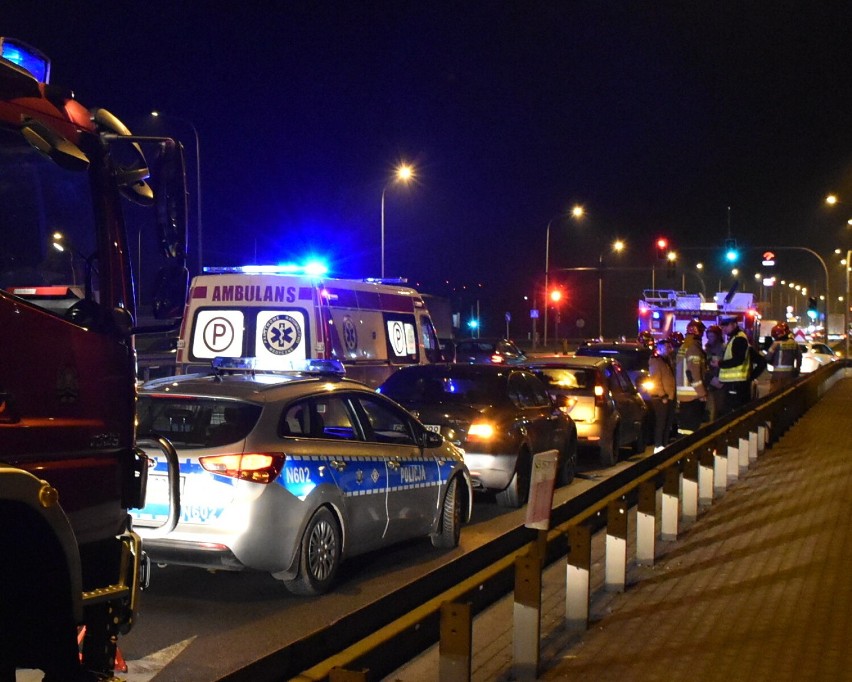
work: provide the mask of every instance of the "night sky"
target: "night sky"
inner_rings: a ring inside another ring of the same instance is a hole
[[[604,280],[609,332],[627,331],[635,300],[651,283],[654,238],[667,235],[682,261],[670,281],[655,273],[657,287],[697,289],[694,263],[705,262],[705,289],[728,288],[733,278],[721,265],[721,246],[729,232],[742,246],[805,246],[821,253],[831,269],[833,296],[843,280],[833,249],[852,247],[852,97],[852,2],[597,2],[314,2],[244,3],[225,10],[201,2],[5,2],[0,9],[0,33],[28,41],[53,58],[52,83],[71,87],[86,106],[105,106],[139,134],[168,133],[181,138],[187,149],[191,207],[195,207],[195,125],[200,138],[204,265],[271,263],[323,256],[338,277],[378,276],[380,260],[380,198],[397,161],[414,163],[418,180],[411,186],[388,185],[385,197],[386,276],[403,276],[426,292],[451,296],[457,309],[467,312],[479,299],[487,335],[505,333],[504,311],[512,312],[512,336],[525,337],[530,325],[528,296],[542,296],[546,225],[553,218],[550,245],[551,281],[568,289],[563,320],[571,335],[584,335],[578,319],[596,328],[597,283],[594,275],[556,272],[559,268],[594,266],[615,236],[627,240],[627,251],[604,261],[613,267]],[[776,274],[823,291],[823,268],[808,253],[781,252]],[[745,251],[743,287],[753,290],[760,249]],[[588,211],[581,223],[557,218],[577,202]],[[848,202],[828,211],[823,199],[830,190]],[[147,115],[154,108],[168,114],[158,121]]]

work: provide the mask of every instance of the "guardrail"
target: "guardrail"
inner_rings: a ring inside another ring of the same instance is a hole
[[[222,679],[231,682],[286,679],[335,682],[380,679],[434,644],[440,641],[440,667],[435,676],[442,681],[470,680],[472,628],[474,615],[515,589],[515,632],[524,634],[513,638],[515,679],[534,679],[539,668],[541,577],[543,565],[564,557],[567,569],[565,627],[578,632],[587,629],[590,599],[591,538],[594,532],[606,526],[605,590],[623,591],[627,566],[628,508],[636,508],[636,564],[648,565],[654,562],[658,512],[662,540],[675,540],[683,524],[693,520],[747,470],[765,448],[782,436],[844,374],[845,361],[824,367],[783,390],[771,394],[641,460],[553,509],[550,531],[534,531],[521,527],[461,558],[450,567],[436,571],[324,630]],[[662,489],[659,511],[657,507],[657,489]],[[458,574],[471,576],[457,582]]]

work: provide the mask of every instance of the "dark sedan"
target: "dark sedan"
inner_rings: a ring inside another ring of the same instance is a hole
[[[560,455],[557,484],[566,484],[573,480],[576,464],[577,430],[571,418],[562,413],[550,398],[543,382],[531,372],[518,368],[496,365],[433,364],[403,368],[388,378],[378,390],[414,413],[427,428],[438,432],[462,449],[475,489],[495,492],[498,505],[519,507],[527,501],[531,474],[532,455],[555,448]]]
[[[474,338],[457,341],[455,345],[454,361],[458,363],[479,364],[503,364],[508,365],[524,363],[527,359],[523,351],[512,340],[501,338],[497,339],[491,338]]]

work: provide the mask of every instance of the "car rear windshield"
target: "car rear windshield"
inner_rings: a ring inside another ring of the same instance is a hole
[[[578,368],[561,367],[547,368],[535,367],[534,371],[544,382],[548,388],[563,390],[592,390],[595,384],[595,374],[593,370]]]
[[[458,373],[449,372],[424,374],[419,372],[412,373],[401,371],[394,374],[382,385],[381,393],[402,404],[426,404],[443,403],[466,404],[493,404],[507,401],[505,377],[490,374]]]
[[[625,370],[630,371],[647,370],[650,356],[650,351],[638,350],[623,350],[603,347],[599,348],[595,347],[579,347],[576,352],[576,356],[603,357],[608,357],[617,360]]]
[[[137,405],[137,436],[141,439],[165,436],[177,447],[213,447],[230,444],[245,439],[257,422],[261,412],[261,406],[243,402],[205,398],[183,398],[140,396]]]

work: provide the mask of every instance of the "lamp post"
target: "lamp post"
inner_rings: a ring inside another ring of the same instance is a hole
[[[381,262],[380,275],[383,280],[385,276],[385,197],[386,191],[390,185],[398,182],[402,182],[406,184],[414,178],[414,170],[411,165],[403,163],[396,168],[393,177],[384,186],[381,195]]]
[[[602,250],[599,257],[598,280],[598,338],[603,342],[603,252]],[[617,239],[612,245],[612,251],[619,253],[624,250],[625,244],[623,240]]]
[[[849,327],[850,323],[850,266],[852,266],[852,250],[847,249],[846,255],[845,274],[845,286],[846,290],[844,304],[844,326],[845,348],[845,357],[848,361],[850,357]],[[833,206],[840,203],[836,195],[830,193],[825,200],[828,205]],[[848,219],[846,224],[852,226],[852,219]],[[827,297],[829,292],[826,292]]]
[[[549,280],[549,254],[550,232],[551,226],[554,220],[561,218],[563,214],[560,213],[550,219],[547,224],[546,231],[545,275],[544,280],[544,294],[543,298],[544,302],[544,333],[543,344],[546,348],[547,342],[548,316]],[[581,218],[585,212],[583,207],[579,205],[575,205],[571,211],[571,216],[576,219]]]
[[[202,274],[202,265],[203,261],[202,254],[202,205],[201,182],[200,155],[200,140],[198,131],[194,124],[190,121],[181,117],[163,113],[155,110],[151,112],[151,116],[175,120],[189,126],[193,132],[195,141],[196,163],[196,211],[197,215],[196,219],[197,257],[197,274]]]

